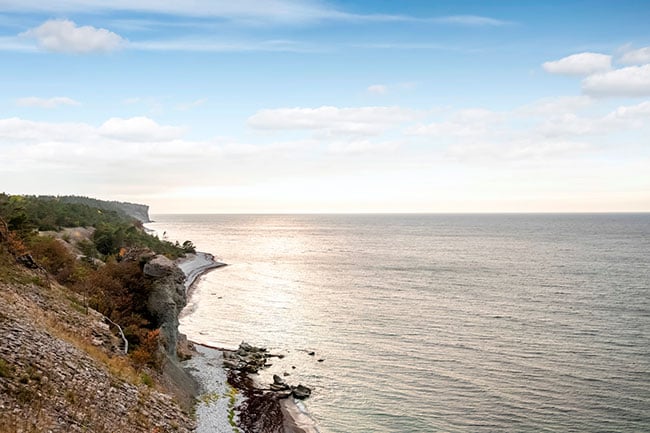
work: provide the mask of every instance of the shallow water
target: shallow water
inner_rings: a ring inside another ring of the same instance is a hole
[[[324,433],[465,431],[641,431],[650,429],[650,214],[609,214],[593,215],[157,215],[151,227],[181,241],[191,239],[200,250],[210,252],[231,265],[202,276],[181,322],[182,330],[196,341],[235,347],[242,340],[288,354],[271,368],[277,372],[288,371],[290,382],[310,384],[315,394],[305,403]]]

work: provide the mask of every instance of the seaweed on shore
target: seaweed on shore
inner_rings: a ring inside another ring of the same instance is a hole
[[[248,376],[246,372],[235,370],[229,370],[228,375],[228,383],[240,391],[245,397],[245,399],[238,408],[239,412],[239,427],[246,433],[284,433],[283,418],[278,395],[273,392],[266,392],[256,387],[253,380]]]

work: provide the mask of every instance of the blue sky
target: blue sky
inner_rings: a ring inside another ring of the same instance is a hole
[[[650,1],[404,1],[338,2],[283,0],[225,2],[198,0],[191,2],[141,0],[87,1],[0,0],[0,189],[10,193],[45,194],[77,194],[152,204],[153,212],[521,212],[556,211],[650,211]]]

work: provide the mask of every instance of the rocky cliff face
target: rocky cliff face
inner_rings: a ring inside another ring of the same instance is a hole
[[[147,205],[138,204],[123,202],[112,202],[117,206],[122,209],[124,213],[144,223],[151,222],[149,215],[149,206]]]
[[[179,338],[178,327],[179,323],[178,318],[180,313],[187,301],[184,286],[185,276],[181,269],[172,261],[164,256],[158,255],[144,265],[143,271],[146,276],[155,279],[154,288],[149,296],[147,308],[154,316],[159,324],[168,356],[175,360],[177,359],[177,349]]]
[[[154,286],[147,303],[148,310],[156,319],[160,328],[166,357],[163,368],[166,386],[173,391],[178,400],[184,407],[188,408],[193,406],[199,387],[194,378],[183,369],[179,362],[179,358],[185,359],[190,356],[190,346],[185,336],[178,331],[179,316],[187,301],[185,286],[185,274],[175,263],[164,256],[158,255],[149,260],[143,267],[143,273],[147,276],[154,279]]]
[[[151,222],[148,212],[150,207],[147,205],[125,202],[100,200],[87,197],[73,196],[61,196],[57,198],[63,202],[84,204],[93,207],[110,211],[116,211],[120,213],[125,214],[144,223]]]
[[[28,271],[0,280],[0,395],[0,432],[123,432],[127,433],[162,432],[191,432],[194,426],[193,421],[170,397],[146,385],[142,375],[135,371],[119,351],[120,344],[108,328],[101,315],[91,310],[86,314],[82,301],[77,295],[55,284],[49,285],[37,274]]]

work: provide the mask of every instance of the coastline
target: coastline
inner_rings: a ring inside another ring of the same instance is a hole
[[[196,433],[221,432],[232,432],[239,431],[235,424],[235,410],[244,400],[243,396],[246,390],[230,385],[228,379],[229,373],[235,371],[227,369],[223,364],[224,355],[228,350],[204,345],[190,340],[194,347],[192,359],[183,362],[183,367],[199,384],[201,391],[196,404],[197,426]],[[215,260],[214,255],[203,252],[197,252],[175,261],[176,265],[182,270],[186,278],[184,283],[187,299],[187,309],[191,304],[192,288],[200,276],[214,269],[228,265]],[[278,400],[282,418],[282,427],[283,433],[319,433],[315,421],[297,405],[292,396]],[[258,383],[257,388],[262,389]]]
[[[192,286],[201,275],[212,269],[227,266],[226,263],[216,261],[214,256],[212,254],[203,252],[197,252],[195,253],[187,254],[187,256],[177,260],[175,263],[181,269],[185,275],[184,287],[188,298],[191,295],[190,290]]]

